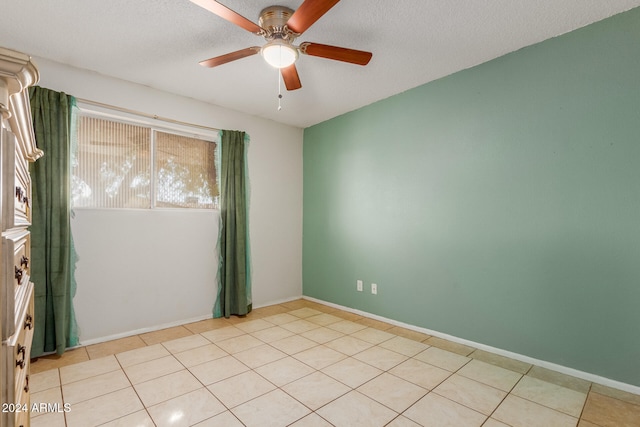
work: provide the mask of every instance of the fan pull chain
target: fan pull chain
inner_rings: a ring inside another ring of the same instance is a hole
[[[278,106],[277,110],[280,111],[281,111],[282,107],[281,106],[282,93],[281,92],[281,80],[280,71],[279,69],[277,73],[278,77]]]

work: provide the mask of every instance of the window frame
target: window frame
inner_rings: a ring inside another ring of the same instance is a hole
[[[150,182],[149,186],[150,196],[150,208],[78,206],[72,206],[72,210],[120,210],[186,212],[220,212],[219,197],[213,208],[164,207],[156,205],[157,190],[156,185],[156,132],[163,132],[205,141],[215,143],[216,184],[219,192],[220,170],[220,156],[221,152],[220,139],[220,131],[212,128],[206,128],[201,126],[176,123],[164,121],[156,116],[148,117],[129,112],[122,111],[77,101],[77,117],[89,117],[149,128],[150,132]]]

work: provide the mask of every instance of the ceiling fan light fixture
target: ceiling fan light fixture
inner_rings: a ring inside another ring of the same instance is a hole
[[[271,41],[262,47],[261,54],[267,63],[272,66],[279,69],[288,67],[296,62],[298,55],[298,50],[288,43],[281,39],[276,39]]]

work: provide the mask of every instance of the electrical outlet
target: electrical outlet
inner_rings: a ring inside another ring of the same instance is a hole
[[[371,293],[375,295],[377,295],[377,284],[373,283],[371,285]]]
[[[357,280],[357,291],[362,292],[363,290],[363,281],[361,280]]]

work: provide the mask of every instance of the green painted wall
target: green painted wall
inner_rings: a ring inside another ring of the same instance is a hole
[[[640,111],[640,8],[455,74],[304,130],[304,196],[303,293],[312,297],[635,385],[640,384]],[[378,283],[378,296],[356,291],[356,279]]]

